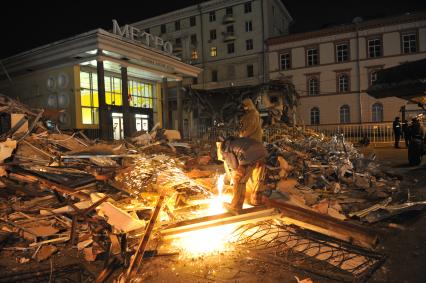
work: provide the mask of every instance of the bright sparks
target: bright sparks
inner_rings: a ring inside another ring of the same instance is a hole
[[[173,241],[172,245],[177,248],[181,249],[183,252],[183,256],[199,256],[216,252],[221,252],[225,250],[229,250],[232,248],[228,245],[230,236],[237,226],[234,224],[230,224],[189,232],[180,234],[178,238]],[[215,198],[210,200],[210,204],[209,209],[205,210],[205,216],[218,214],[227,212],[222,206],[224,200],[223,191],[225,174],[219,176],[217,183],[218,196]]]

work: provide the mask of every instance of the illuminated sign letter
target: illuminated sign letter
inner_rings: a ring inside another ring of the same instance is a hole
[[[124,28],[123,32],[118,24],[118,23],[114,18],[113,21],[113,33],[120,36],[125,37],[129,37],[129,26],[127,25],[124,26]]]
[[[165,44],[164,45],[163,48],[165,52],[172,54],[173,52],[173,47],[171,43],[172,42],[167,41],[163,43]]]

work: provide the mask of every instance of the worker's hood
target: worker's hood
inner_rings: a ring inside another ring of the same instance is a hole
[[[250,98],[247,98],[243,100],[242,103],[244,108],[247,108],[247,111],[254,110],[256,109],[254,104]]]

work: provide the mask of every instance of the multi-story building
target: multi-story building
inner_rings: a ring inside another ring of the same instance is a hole
[[[426,58],[426,12],[365,21],[360,18],[355,18],[352,24],[331,27],[310,32],[294,34],[268,39],[268,66],[270,79],[287,79],[292,81],[300,95],[300,105],[297,112],[298,123],[308,125],[323,125],[380,122],[392,121],[399,113],[401,107],[407,105],[406,101],[396,98],[374,99],[365,92],[376,78],[377,70],[397,65],[406,62]]]
[[[206,91],[239,87],[253,86],[265,82],[267,77],[266,60],[266,38],[287,34],[292,18],[280,0],[212,0],[151,18],[130,25],[159,36],[173,43],[174,54],[184,62],[197,66],[203,70],[197,78],[188,78],[183,81],[184,86],[191,86],[191,88]],[[210,126],[213,121],[211,117],[198,108],[194,111],[187,111],[180,115],[179,106],[183,104],[176,97],[173,86],[168,95],[166,126],[179,129],[187,136],[194,136],[198,134],[198,129]],[[188,95],[186,102],[184,96],[184,103],[188,103]]]
[[[200,67],[203,71],[198,78],[190,82],[193,88],[201,88],[205,89],[222,88],[231,86],[252,85],[265,81],[266,64],[265,47],[264,41],[268,38],[287,34],[289,25],[292,20],[291,16],[280,0],[212,0],[131,24],[137,28],[143,29],[174,43],[174,53],[185,62]]]

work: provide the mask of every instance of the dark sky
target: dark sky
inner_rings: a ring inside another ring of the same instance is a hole
[[[0,21],[1,32],[0,51],[0,58],[4,58],[17,53],[45,44],[97,28],[111,29],[112,25],[111,19],[117,19],[120,24],[130,23],[201,2],[196,0],[175,0],[117,1],[82,0],[54,1],[47,0],[37,1],[22,1],[16,0],[6,3],[2,2]],[[366,19],[426,10],[426,0],[359,0],[355,1],[345,0],[282,0],[295,20],[292,30],[298,32],[320,28],[325,26],[351,22],[355,16],[360,16]]]

